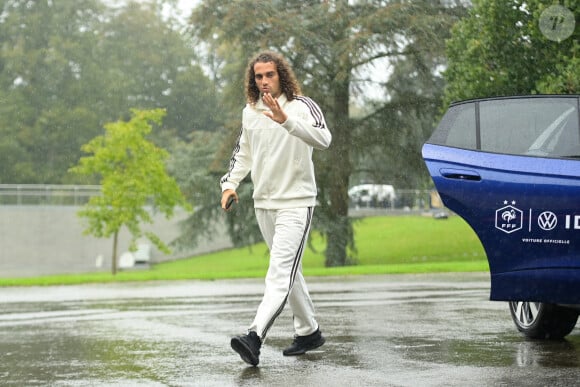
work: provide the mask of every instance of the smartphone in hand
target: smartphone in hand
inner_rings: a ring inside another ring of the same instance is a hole
[[[225,209],[227,210],[230,209],[230,208],[233,204],[235,199],[234,195],[231,195],[228,199],[226,203]]]

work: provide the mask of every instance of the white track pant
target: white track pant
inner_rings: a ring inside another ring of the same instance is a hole
[[[270,251],[270,259],[268,271],[265,280],[265,291],[254,320],[249,330],[254,331],[264,340],[268,331],[288,301],[292,310],[295,334],[302,336],[311,334],[318,329],[318,324],[315,318],[315,311],[302,272],[302,257],[309,233],[313,208],[303,208],[272,210],[256,209],[256,217],[263,236]]]

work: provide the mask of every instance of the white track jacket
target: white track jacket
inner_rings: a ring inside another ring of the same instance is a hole
[[[261,99],[254,105],[249,104],[243,109],[242,128],[231,158],[229,172],[220,179],[222,192],[227,189],[236,190],[239,184],[250,171],[254,187],[253,197],[255,208],[268,209],[279,209],[315,206],[317,192],[312,155],[313,149],[325,149],[329,147],[332,136],[326,125],[324,117],[318,105],[308,97],[296,96],[292,101],[288,101],[284,93],[277,100],[289,119],[280,125],[263,114],[268,108]]]

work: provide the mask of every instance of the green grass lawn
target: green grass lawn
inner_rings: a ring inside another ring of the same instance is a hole
[[[453,216],[448,219],[437,220],[431,217],[415,216],[386,216],[363,218],[355,222],[356,265],[328,268],[324,267],[324,240],[314,232],[311,236],[311,243],[315,250],[308,249],[305,253],[303,260],[304,275],[310,276],[442,272],[488,271],[488,263],[480,242],[469,226],[459,217]],[[120,272],[116,276],[106,273],[74,274],[28,278],[0,279],[0,286],[70,284],[95,282],[194,279],[206,279],[263,277],[268,265],[267,248],[263,242],[249,247],[222,251],[175,261],[156,264],[148,270],[137,270]]]

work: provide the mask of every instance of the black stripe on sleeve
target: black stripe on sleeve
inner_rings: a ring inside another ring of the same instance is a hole
[[[309,109],[310,113],[315,120],[314,128],[315,127],[323,129],[325,128],[323,115],[321,110],[319,107],[311,98],[303,96],[295,96],[295,99],[304,103]]]
[[[233,150],[231,159],[230,160],[230,164],[228,172],[220,181],[220,184],[222,184],[227,181],[228,181],[232,171],[234,169],[237,159],[236,161],[236,156],[237,154],[240,150],[240,142],[243,131],[243,127],[239,130],[239,134],[236,143]]]

